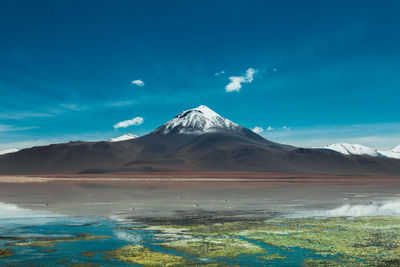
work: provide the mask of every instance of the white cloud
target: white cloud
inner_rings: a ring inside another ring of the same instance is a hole
[[[63,108],[74,111],[79,111],[83,110],[83,106],[78,104],[61,104],[60,106]]]
[[[242,86],[242,83],[252,83],[254,74],[258,72],[259,71],[253,68],[249,68],[244,76],[233,76],[229,77],[230,82],[227,86],[226,84],[225,90],[228,92],[232,92],[235,91],[239,92]]]
[[[142,80],[138,79],[139,80],[133,80],[131,83],[135,85],[142,86],[146,85],[145,84]]]
[[[121,100],[123,101],[119,101],[109,102],[104,105],[114,107],[119,107],[128,106],[133,104],[133,101],[127,100]]]
[[[289,127],[285,126],[281,127],[285,130],[290,131],[292,129]]]
[[[266,130],[267,131],[271,131],[275,129],[270,126],[268,126]]]
[[[11,119],[20,120],[28,118],[35,118],[46,117],[50,117],[54,116],[54,114],[46,113],[39,113],[27,111],[24,111],[20,112],[5,112],[0,114],[0,118],[5,119]]]
[[[114,126],[115,129],[120,128],[126,128],[133,125],[139,125],[143,123],[144,119],[141,117],[136,117],[130,120],[127,120],[119,122],[116,124]]]
[[[36,129],[37,127],[30,126],[28,127],[22,127],[7,125],[0,124],[0,133],[5,132],[10,132],[25,131],[33,129]]]
[[[264,130],[262,127],[256,126],[251,130],[254,132],[258,134],[263,132]]]
[[[224,70],[214,73],[214,76],[217,76],[225,74],[225,71]]]

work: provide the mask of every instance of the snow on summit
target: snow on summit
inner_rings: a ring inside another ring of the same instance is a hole
[[[209,108],[203,105],[196,108],[184,111],[162,126],[155,131],[157,132],[161,132],[165,134],[171,133],[192,134],[198,134],[222,130],[236,131],[241,126],[229,120],[224,118]]]
[[[375,149],[365,146],[357,144],[351,144],[344,143],[340,144],[331,144],[321,148],[325,149],[329,149],[347,155],[361,155],[379,157],[383,157],[400,159],[400,145],[398,146],[393,149],[387,151],[383,151]]]
[[[394,158],[399,159],[400,159],[400,145],[398,145],[398,146],[390,150],[386,151],[380,151],[380,153],[386,157]]]
[[[379,152],[376,150],[362,145],[356,144],[350,144],[345,143],[341,144],[331,144],[324,147],[322,148],[333,150],[346,155],[362,155],[375,156],[379,156]]]

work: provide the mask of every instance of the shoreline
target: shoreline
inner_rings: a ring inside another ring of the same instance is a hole
[[[221,182],[245,184],[246,183],[287,184],[307,184],[311,183],[332,184],[340,184],[344,183],[357,184],[400,184],[400,176],[364,175],[340,175],[318,174],[293,174],[271,173],[250,173],[228,172],[219,173],[213,172],[209,172],[195,173],[191,172],[183,173],[169,172],[161,173],[133,173],[111,174],[79,174],[73,175],[69,174],[65,175],[0,175],[0,183],[32,183],[55,182],[70,182],[93,183],[183,183],[221,183]]]

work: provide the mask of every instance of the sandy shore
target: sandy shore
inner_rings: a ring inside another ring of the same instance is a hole
[[[245,182],[280,183],[327,183],[331,184],[342,183],[364,183],[395,184],[400,184],[400,176],[363,175],[329,175],[307,174],[290,174],[249,172],[162,172],[158,173],[132,173],[110,174],[63,175],[24,175],[26,176],[11,175],[0,176],[0,183],[11,183],[56,182],[109,182],[113,183],[118,182],[236,182],[240,183]]]

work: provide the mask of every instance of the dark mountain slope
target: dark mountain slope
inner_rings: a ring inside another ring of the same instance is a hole
[[[185,111],[151,133],[142,137],[125,141],[115,142],[73,142],[25,149],[18,152],[0,156],[0,174],[60,174],[151,171],[248,171],[302,173],[350,174],[379,174],[400,175],[400,160],[365,156],[347,156],[330,150],[297,148],[268,141],[255,133],[224,118],[204,106]]]

